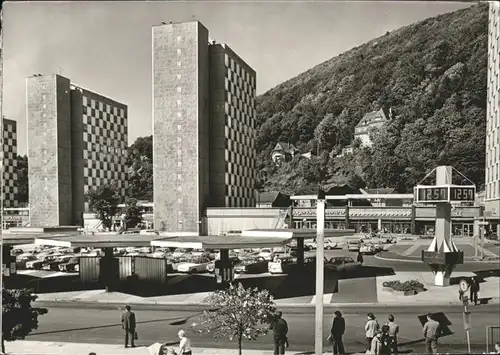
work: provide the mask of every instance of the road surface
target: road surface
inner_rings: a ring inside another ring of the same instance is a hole
[[[347,327],[345,338],[347,352],[364,351],[364,326],[367,313],[373,311],[382,325],[389,314],[394,314],[401,329],[399,342],[406,351],[424,352],[424,344],[422,340],[422,328],[417,316],[432,312],[443,312],[451,324],[448,328],[454,333],[440,339],[439,352],[466,351],[465,334],[463,326],[462,306],[420,307],[392,307],[372,309],[362,306],[358,307],[341,308],[346,319]],[[120,321],[121,311],[86,308],[50,308],[49,313],[39,318],[39,328],[25,340],[74,342],[89,343],[120,344],[124,341]],[[175,342],[177,331],[182,328],[188,330],[194,347],[236,348],[236,343],[226,340],[214,341],[210,335],[200,335],[193,330],[192,324],[200,322],[196,312],[172,311],[149,311],[141,310],[137,312],[139,338],[138,345],[148,346],[155,342]],[[289,336],[290,351],[314,351],[314,308],[306,309],[282,310],[290,328]],[[481,352],[485,351],[485,326],[491,325],[500,326],[499,305],[471,307],[473,328],[471,332],[472,349]],[[271,336],[267,335],[252,342],[246,342],[243,348],[264,350],[271,349]],[[328,313],[324,319],[324,340],[327,336],[332,316]],[[325,342],[325,350],[330,350],[330,346]]]

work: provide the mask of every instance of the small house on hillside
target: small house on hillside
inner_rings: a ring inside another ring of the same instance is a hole
[[[272,152],[272,159],[274,163],[279,164],[279,163],[292,160],[298,152],[298,149],[291,143],[282,142],[278,142],[274,148]]]
[[[289,196],[280,192],[260,192],[256,191],[256,208],[288,208],[291,204],[291,200]]]
[[[387,116],[383,109],[366,113],[356,126],[355,129],[354,139],[359,138],[361,141],[363,146],[372,146],[372,142],[369,135],[372,130],[378,129],[385,125],[389,120],[392,115],[392,109],[388,109],[390,110]]]

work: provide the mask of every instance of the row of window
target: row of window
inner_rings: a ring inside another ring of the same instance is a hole
[[[128,182],[127,181],[117,180],[119,178],[112,178],[108,179],[99,177],[90,177],[86,176],[85,178],[84,176],[84,188],[87,192],[88,190],[88,186],[99,186],[108,184],[112,182],[113,183],[117,186],[117,188],[121,190],[120,192],[122,196],[125,194],[125,190],[128,186]]]
[[[17,139],[17,135],[15,131],[14,132],[10,131],[4,129],[4,138],[12,139],[16,140]]]
[[[225,114],[236,119],[237,122],[241,122],[253,130],[254,126],[255,109],[250,109],[252,110],[248,113],[244,113],[228,103],[229,102],[225,102],[224,105],[224,110]]]
[[[104,128],[119,130],[119,127],[127,127],[127,118],[123,116],[119,116],[113,115],[91,108],[83,107],[83,122],[87,123]]]
[[[125,111],[122,107],[120,109],[115,106],[112,106],[108,104],[103,104],[105,103],[86,97],[88,96],[83,96],[83,103],[84,109],[88,107],[90,108],[99,110],[106,113],[116,115],[114,116],[119,116],[124,117],[125,115]]]
[[[499,198],[500,196],[500,182],[498,181],[490,183],[489,182],[486,186],[486,199],[490,199]]]
[[[230,58],[226,53],[225,56],[225,66],[229,68],[233,71],[239,76],[253,87],[255,86],[255,77],[252,75],[242,66],[232,58]]]

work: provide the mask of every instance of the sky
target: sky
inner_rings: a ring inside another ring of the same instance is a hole
[[[34,74],[60,74],[71,79],[72,83],[124,103],[128,105],[129,133],[129,145],[138,137],[150,135],[152,131],[151,86],[151,27],[162,22],[198,20],[209,29],[210,37],[221,43],[226,43],[257,72],[257,95],[262,93],[320,63],[392,30],[444,13],[471,6],[471,3],[438,2],[324,1],[320,2],[308,1],[206,1],[153,1],[125,2],[114,1],[34,2],[4,2],[4,40],[3,115],[18,122],[18,154],[26,155],[25,79]]]

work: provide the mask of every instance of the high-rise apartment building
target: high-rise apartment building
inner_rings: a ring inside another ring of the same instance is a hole
[[[71,84],[70,80],[59,75],[46,75],[27,78],[27,113],[29,182],[30,226],[82,225],[83,221],[82,215],[88,208],[85,199],[85,193],[89,190],[105,184],[114,184],[124,198],[127,185],[126,161],[127,137],[127,106],[98,94]]]
[[[500,3],[496,1],[489,1],[489,7],[488,36],[488,61],[487,104],[486,141],[486,170],[485,185],[486,189],[485,204],[485,216],[492,224],[500,237]]]
[[[251,68],[227,46],[209,42],[209,31],[197,21],[169,24],[152,27],[153,69],[153,153],[154,175],[154,224],[157,229],[172,231],[188,231],[205,233],[203,218],[207,206],[220,207],[255,207],[255,199],[253,194],[255,149],[254,144],[255,93],[256,79],[255,71]]]
[[[15,121],[3,118],[2,123],[2,132],[3,132],[1,140],[2,147],[0,159],[1,164],[2,178],[1,184],[2,188],[2,197],[3,207],[6,208],[18,207],[17,194],[18,193],[17,180],[17,121]]]
[[[256,72],[249,66],[225,44],[218,44],[212,43],[209,48],[210,58],[210,198],[210,206],[217,207],[255,207],[254,183],[255,165],[254,127],[256,84]]]

